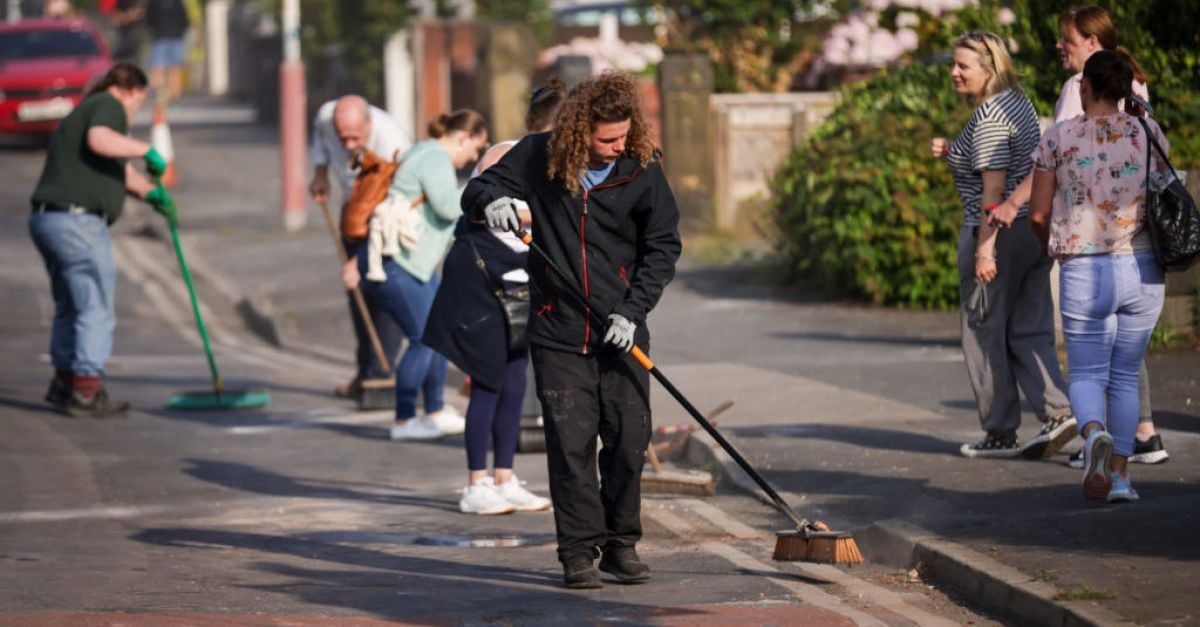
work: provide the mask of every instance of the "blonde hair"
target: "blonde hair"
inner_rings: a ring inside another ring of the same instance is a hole
[[[970,50],[978,54],[983,67],[992,73],[984,85],[983,93],[977,100],[981,102],[995,95],[1008,90],[1021,90],[1020,82],[1005,44],[999,35],[985,31],[971,31],[961,35],[954,40],[954,47]]]
[[[574,195],[580,192],[580,179],[586,172],[592,135],[598,124],[627,121],[631,123],[623,155],[636,160],[644,167],[654,158],[654,146],[649,127],[642,115],[638,102],[639,95],[636,80],[625,72],[607,71],[573,88],[559,110],[554,130],[549,141],[548,178],[561,178],[569,191]]]

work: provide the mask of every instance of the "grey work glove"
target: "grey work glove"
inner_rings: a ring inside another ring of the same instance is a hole
[[[487,225],[492,228],[498,228],[513,232],[520,231],[520,221],[516,207],[516,201],[509,197],[502,197],[493,201],[485,207],[484,212]]]
[[[634,338],[636,327],[634,323],[619,314],[609,314],[608,320],[609,325],[604,338],[604,342],[611,344],[625,352],[629,352],[634,344]]]

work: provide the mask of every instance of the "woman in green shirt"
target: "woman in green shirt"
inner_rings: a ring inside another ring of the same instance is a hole
[[[460,201],[462,189],[458,183],[456,171],[477,160],[487,143],[487,130],[483,118],[473,110],[463,109],[439,117],[429,125],[430,139],[417,143],[404,155],[402,164],[394,176],[391,194],[408,199],[425,199],[413,209],[420,214],[419,244],[413,247],[400,246],[398,253],[383,260],[386,281],[364,281],[362,290],[377,299],[394,319],[410,342],[396,369],[396,421],[391,430],[391,439],[433,439],[448,433],[463,431],[464,419],[448,410],[442,399],[447,366],[446,358],[421,343],[426,321],[440,282],[435,271],[453,239],[453,230],[461,214]],[[357,283],[359,275],[367,272],[367,247],[364,243],[356,257],[357,266],[349,265],[344,279],[348,285]],[[416,419],[416,404],[419,392],[424,394],[425,416]]]
[[[45,165],[31,199],[30,233],[49,274],[55,307],[49,350],[55,373],[44,400],[72,415],[100,417],[123,413],[129,404],[111,399],[103,387],[104,366],[110,354],[115,323],[114,291],[116,274],[108,227],[119,217],[126,192],[144,200],[174,220],[174,205],[167,192],[137,171],[126,159],[144,157],[147,171],[155,178],[166,169],[166,161],[149,145],[126,135],[130,120],[146,99],[148,82],[145,74],[135,65],[123,63],[114,65],[60,125],[51,138]]]

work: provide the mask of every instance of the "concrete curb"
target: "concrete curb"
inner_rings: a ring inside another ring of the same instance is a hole
[[[866,560],[900,568],[918,568],[924,576],[953,588],[971,603],[989,612],[1027,624],[1070,627],[1080,626],[1128,624],[1127,620],[1092,601],[1056,601],[1057,590],[1049,584],[962,545],[945,540],[932,533],[899,519],[876,521],[868,528],[854,532],[856,541]],[[710,470],[718,481],[726,481],[768,503],[759,487],[707,433],[697,432],[690,437],[682,454],[687,462]],[[793,505],[803,499],[781,490],[780,495]]]

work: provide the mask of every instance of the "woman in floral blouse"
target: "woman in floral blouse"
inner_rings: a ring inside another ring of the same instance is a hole
[[[1045,133],[1034,156],[1035,170],[1029,220],[1045,250],[1061,263],[1060,302],[1071,380],[1068,392],[1085,440],[1083,492],[1088,499],[1131,502],[1139,497],[1128,481],[1127,459],[1133,452],[1138,416],[1138,371],[1164,299],[1164,273],[1155,258],[1145,226],[1145,185],[1148,163],[1146,127],[1165,150],[1168,145],[1155,121],[1121,112],[1118,102],[1129,96],[1134,73],[1130,65],[1115,51],[1098,51],[1086,60],[1079,91],[1085,115],[1057,124]],[[1166,167],[1156,159],[1152,160],[1157,170]]]

